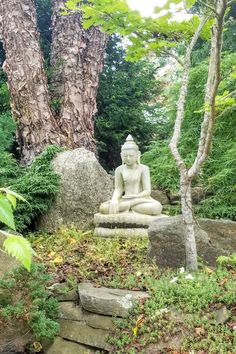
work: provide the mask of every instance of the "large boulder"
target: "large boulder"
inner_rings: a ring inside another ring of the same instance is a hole
[[[83,148],[79,148],[72,151],[60,152],[53,161],[54,170],[61,176],[61,184],[59,193],[57,196],[54,204],[46,215],[42,216],[37,223],[37,229],[49,232],[55,231],[61,226],[71,226],[72,224],[81,229],[87,229],[93,227],[93,216],[99,209],[101,203],[110,199],[112,194],[113,187],[113,183],[112,179],[101,166],[93,153]]]
[[[148,231],[150,243],[148,253],[148,257],[152,259],[155,258],[157,265],[161,267],[179,267],[185,265],[185,229],[182,216],[175,216],[173,217],[156,219],[150,226]],[[199,226],[195,226],[196,235],[198,256],[202,258],[205,262],[211,266],[215,266],[217,257],[221,255],[228,255],[236,251],[236,222],[228,220],[221,220],[199,219],[198,222]]]

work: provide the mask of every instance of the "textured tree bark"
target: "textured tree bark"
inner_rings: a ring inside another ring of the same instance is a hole
[[[54,101],[58,105],[60,130],[68,137],[71,146],[74,148],[82,146],[94,152],[96,151],[96,147],[94,139],[94,125],[93,116],[96,112],[96,97],[100,72],[102,71],[104,53],[107,41],[107,35],[103,33],[97,28],[93,27],[87,30],[83,29],[81,23],[81,15],[79,12],[71,13],[66,16],[61,15],[60,10],[64,5],[67,0],[55,0],[53,8],[52,31],[51,63],[53,67],[51,85],[52,93]]]
[[[49,96],[47,87],[46,76],[44,71],[43,60],[39,44],[39,36],[36,25],[36,17],[34,5],[32,0],[1,0],[0,7],[0,12],[2,15],[2,35],[4,46],[6,53],[6,60],[3,67],[7,74],[8,78],[8,83],[11,95],[11,105],[13,115],[17,122],[17,137],[23,164],[29,164],[37,154],[39,154],[46,145],[53,144],[66,145],[66,138],[60,133],[57,120],[54,118],[49,105]]]

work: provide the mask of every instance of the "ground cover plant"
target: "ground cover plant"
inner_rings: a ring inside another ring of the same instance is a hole
[[[56,235],[39,234],[29,235],[29,239],[37,253],[38,260],[44,263],[53,279],[51,283],[67,283],[69,287],[77,286],[77,282],[91,281],[100,286],[148,291],[150,297],[145,302],[138,304],[127,319],[115,320],[116,326],[109,340],[112,347],[112,352],[117,354],[154,353],[162,353],[231,354],[236,353],[236,268],[235,255],[219,258],[217,270],[204,266],[196,273],[190,274],[181,269],[174,271],[158,269],[154,264],[148,264],[146,258],[147,245],[148,241],[140,238],[124,239],[103,239],[94,236],[92,232],[79,232],[74,228],[61,230]],[[220,317],[220,313],[226,313],[225,317]]]
[[[29,272],[23,267],[16,268],[11,272],[4,275],[0,280],[0,326],[5,329],[13,323],[18,323],[19,327],[23,321],[26,326],[26,333],[29,332],[28,335],[32,334],[36,340],[53,339],[59,330],[59,325],[55,320],[58,316],[58,302],[55,298],[51,297],[51,293],[48,287],[50,276],[46,271],[44,266],[41,264],[33,263],[32,265],[31,272]]]

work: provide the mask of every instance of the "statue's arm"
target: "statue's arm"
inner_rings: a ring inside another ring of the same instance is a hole
[[[122,176],[120,171],[118,167],[115,172],[115,189],[110,203],[109,210],[109,214],[115,214],[119,212],[119,200],[121,197],[123,193],[123,185]]]
[[[141,179],[143,190],[138,196],[141,197],[149,197],[151,194],[151,184],[149,168],[147,166],[143,166],[143,170],[142,172]]]
[[[112,200],[118,200],[122,197],[123,193],[123,184],[121,172],[119,168],[117,168],[115,172],[115,189],[113,193]]]

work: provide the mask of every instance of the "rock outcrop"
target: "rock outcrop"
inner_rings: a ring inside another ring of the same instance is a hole
[[[59,194],[57,196],[54,204],[46,215],[42,216],[37,223],[37,229],[49,232],[55,231],[61,226],[69,226],[74,225],[80,229],[88,229],[93,227],[93,216],[99,209],[100,204],[111,197],[113,187],[113,183],[112,179],[101,166],[93,153],[83,148],[79,148],[72,151],[60,152],[53,161],[54,170],[61,176],[61,182]]]
[[[179,267],[185,264],[185,228],[183,223],[182,216],[175,216],[173,217],[156,219],[150,226],[148,231],[150,243],[148,252],[148,256],[153,259],[154,257],[158,266],[163,267]],[[198,222],[199,226],[196,226],[196,237],[198,254],[205,262],[211,266],[215,266],[217,257],[221,255],[229,255],[236,251],[236,222],[228,220],[199,219]]]

